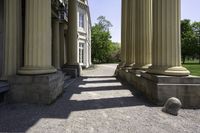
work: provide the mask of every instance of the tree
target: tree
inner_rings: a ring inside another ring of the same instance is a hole
[[[193,31],[195,32],[196,38],[196,47],[195,52],[199,59],[199,65],[200,63],[200,22],[194,22],[192,25]]]
[[[112,27],[113,26],[110,21],[106,20],[105,16],[100,16],[96,19],[98,20],[98,24],[104,31],[108,31],[109,32],[110,27]]]
[[[196,47],[195,43],[196,39],[196,36],[191,25],[190,20],[186,19],[184,20],[182,20],[181,23],[181,38],[182,48],[181,46],[182,52],[182,59],[184,64],[187,56],[188,57],[194,56],[194,54],[196,51],[195,52]]]
[[[92,28],[92,33],[91,37],[92,41],[92,61],[95,63],[104,63],[108,62],[108,58],[109,58],[112,45],[111,36],[109,29],[113,26],[112,25],[104,16],[101,16],[97,18],[98,22]]]

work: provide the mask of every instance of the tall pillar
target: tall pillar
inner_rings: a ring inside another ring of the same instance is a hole
[[[152,62],[152,66],[148,71],[149,73],[179,76],[186,76],[190,74],[190,72],[185,68],[181,66],[181,55],[180,26],[180,0],[153,0],[153,44],[152,42],[153,48],[153,52],[152,50],[153,55]]]
[[[18,54],[19,47],[21,43],[21,10],[22,12],[21,5],[21,0],[4,0],[4,4],[5,10],[4,9],[5,15],[4,14],[5,24],[5,35],[4,50],[3,68],[1,80],[7,80],[7,77],[13,75],[15,75],[18,67],[18,63],[19,53]]]
[[[125,65],[126,61],[126,24],[127,20],[126,22],[127,18],[127,2],[129,1],[125,0],[121,0],[122,4],[121,13],[121,60],[120,67],[123,67]]]
[[[60,37],[59,28],[59,20],[54,19],[53,22],[53,30],[52,34],[53,44],[53,66],[58,69],[60,68],[60,40],[59,35]]]
[[[128,1],[127,2],[127,11],[126,15],[127,14],[126,31],[126,63],[125,67],[129,69],[130,67],[130,70],[135,63],[135,24],[136,14],[135,12],[136,0],[130,0]]]
[[[65,51],[64,47],[65,49],[64,45],[65,45],[64,30],[64,23],[60,23],[60,29],[59,27],[60,31],[59,33],[60,41],[60,66],[62,67],[65,63],[64,59],[65,55],[64,49]]]
[[[1,0],[0,3],[0,78],[1,78],[3,70],[3,53],[4,49],[3,51],[4,36],[4,0]]]
[[[17,71],[21,74],[27,74],[29,75],[44,74],[57,72],[55,68],[51,66],[51,60],[52,51],[51,53],[52,48],[51,43],[51,0],[26,0],[26,8],[25,37],[25,41],[24,62],[24,67]]]
[[[64,52],[65,58],[64,59],[65,63],[69,62],[66,60],[68,59],[67,56],[67,51],[68,53],[67,49],[68,51],[67,47],[68,43],[67,45],[68,42],[67,33],[68,28],[66,23],[65,26],[64,34],[65,42],[65,46],[64,44],[65,48],[64,46]]]
[[[135,69],[147,69],[151,64],[151,58],[152,58],[151,54],[152,48],[151,50],[152,34],[152,0],[136,0],[136,32],[137,32],[135,40],[136,40],[135,49],[135,65],[132,67]]]
[[[68,54],[68,65],[78,65],[78,59],[77,38],[78,34],[77,36],[77,0],[69,0],[68,3],[68,28],[69,26],[68,31],[68,52],[67,50]]]

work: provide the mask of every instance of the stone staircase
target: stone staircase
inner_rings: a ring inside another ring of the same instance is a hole
[[[64,75],[64,89],[65,89],[76,80],[76,79],[69,75],[65,73],[64,72],[65,77]]]

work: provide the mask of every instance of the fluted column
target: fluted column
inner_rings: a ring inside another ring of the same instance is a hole
[[[53,20],[53,33],[52,31],[53,35],[52,33],[53,47],[53,65],[54,67],[59,69],[60,67],[60,41],[59,34],[60,36],[59,29],[59,20],[55,20],[57,19]]]
[[[130,0],[128,1],[127,2],[127,14],[126,31],[126,63],[125,67],[131,69],[131,68],[135,63],[135,21],[136,15],[135,10],[136,0]]]
[[[6,80],[8,76],[15,75],[17,71],[18,65],[18,60],[19,56],[18,49],[21,43],[21,10],[21,0],[6,0],[4,1],[5,13],[4,17],[5,21],[5,36],[4,51],[3,68],[2,75],[1,79]]]
[[[44,74],[57,72],[55,68],[51,66],[52,62],[51,63],[52,51],[51,53],[52,48],[51,43],[51,0],[26,0],[26,8],[25,37],[25,41],[24,62],[24,67],[18,72],[21,74],[32,74],[30,75],[39,74]]]
[[[121,0],[122,4],[121,13],[121,60],[120,67],[123,67],[126,63],[126,28],[127,12],[127,2],[129,1],[125,0]]]
[[[147,69],[151,64],[151,57],[152,59],[151,53],[152,31],[152,0],[136,0],[136,34],[135,55],[135,64],[133,67],[133,68],[138,69]]]
[[[158,74],[181,76],[185,76],[190,74],[190,72],[185,68],[181,66],[181,55],[180,26],[180,0],[153,0],[153,44],[153,52],[152,50],[153,55],[152,66],[148,71],[149,73]]]
[[[65,57],[65,51],[64,53],[65,49],[64,50],[65,46],[64,48],[65,43],[64,32],[64,23],[60,23],[60,29],[59,27],[60,31],[59,33],[60,41],[60,66],[62,67],[65,63],[64,59]]]
[[[68,31],[68,52],[67,50],[68,56],[68,65],[78,65],[78,57],[77,40],[77,35],[78,37],[77,32],[77,0],[69,0],[68,3],[68,28],[69,26]]]

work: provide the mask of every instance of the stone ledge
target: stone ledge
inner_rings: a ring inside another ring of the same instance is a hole
[[[185,77],[162,76],[149,74],[147,73],[141,72],[141,76],[133,72],[128,72],[124,70],[119,70],[117,77],[127,82],[132,85],[138,90],[142,92],[149,100],[158,105],[164,105],[167,99],[172,97],[176,97],[180,99],[183,105],[183,108],[194,108],[192,109],[200,108],[200,77],[195,77],[191,76]]]
[[[27,76],[17,75],[9,78],[10,90],[6,96],[6,101],[10,103],[24,103],[43,104],[50,104],[63,92],[64,86],[64,76],[62,72],[57,72],[57,73],[45,75],[41,75]]]
[[[62,71],[68,75],[72,76],[72,78],[80,77],[81,75],[81,73],[82,69],[80,65],[66,65],[68,64],[64,65],[62,68]]]

